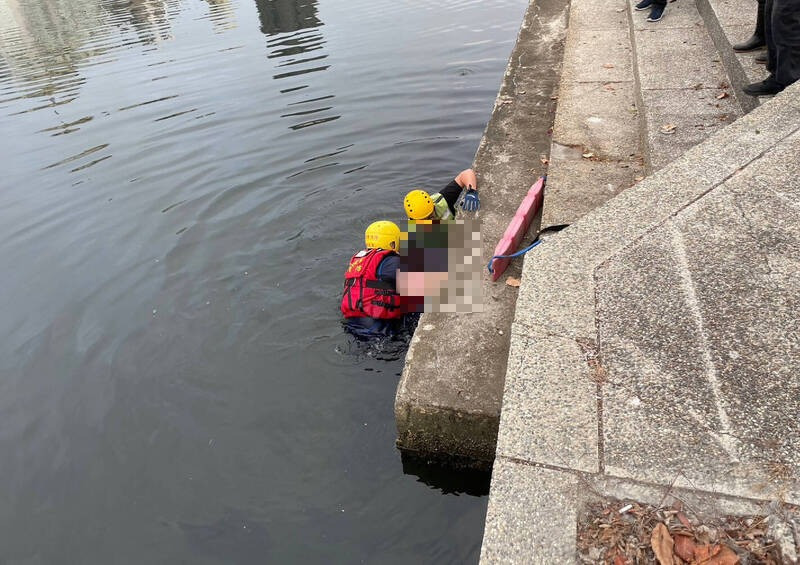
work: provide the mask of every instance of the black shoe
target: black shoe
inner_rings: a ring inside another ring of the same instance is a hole
[[[768,61],[768,54],[765,50],[764,52],[760,53],[754,57],[754,62],[758,64],[762,64],[766,65]]]
[[[765,39],[758,35],[755,34],[748,39],[740,43],[732,45],[733,50],[737,52],[747,52],[762,48],[766,45]]]
[[[654,5],[652,8],[650,13],[646,20],[646,21],[651,22],[657,22],[661,20],[663,16],[665,10],[665,6],[659,5]]]
[[[635,6],[635,10],[640,11],[642,11],[650,8],[653,3],[653,0],[642,0],[637,4]]]
[[[757,8],[757,15],[755,29],[752,36],[743,42],[732,46],[734,51],[741,52],[751,51],[759,48],[765,46],[765,0],[759,0]]]
[[[761,96],[774,95],[780,92],[785,88],[771,77],[768,78],[760,82],[747,85],[743,89],[743,93],[753,96]]]

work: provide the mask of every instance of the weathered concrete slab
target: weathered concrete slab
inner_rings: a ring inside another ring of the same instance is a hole
[[[572,23],[565,50],[565,68],[560,85],[558,110],[553,132],[548,183],[542,222],[544,226],[570,223],[634,184],[635,178],[645,174],[638,124],[631,49],[625,0],[616,0],[607,6],[595,0],[573,0],[570,10]]]
[[[534,339],[523,335],[515,335],[509,356],[501,422],[501,431],[498,437],[498,451],[509,457],[549,463],[554,466],[591,472],[599,472],[598,411],[598,384],[587,358],[591,356],[595,345],[567,338],[539,334]],[[564,421],[570,421],[568,428],[563,425]]]
[[[575,148],[562,146],[554,142],[551,151],[550,164],[552,172],[548,174],[548,185],[543,213],[542,225],[547,226],[571,223],[631,186],[635,183],[635,178],[644,176],[644,166],[640,157],[636,154],[624,160],[585,158],[581,155],[592,151],[591,147],[580,146]],[[626,144],[627,139],[620,144]]]
[[[741,112],[729,88],[701,88],[703,89],[659,90],[643,90],[642,95],[644,102],[651,170],[657,170],[676,159],[688,149],[696,145],[712,134],[722,129],[740,116]]]
[[[742,106],[726,72],[726,67],[700,12],[693,3],[669,3],[666,17],[656,25],[643,25],[637,18],[638,13],[632,13],[634,49],[636,57],[636,70],[640,91],[636,93],[640,108],[641,124],[646,141],[644,149],[646,165],[650,171],[657,170],[678,157],[686,150],[743,114]],[[661,24],[668,21],[673,22],[665,28]]]
[[[742,2],[738,0],[714,0],[715,15],[721,27],[727,31],[732,26],[748,26],[751,34],[755,27],[757,6],[757,2],[754,0],[747,2]]]
[[[491,485],[492,496],[488,505],[486,526],[481,554],[481,563],[526,563],[548,565],[573,562],[575,555],[575,536],[580,484],[576,475],[501,459],[494,466]]]
[[[788,359],[800,364],[800,292],[795,285],[800,259],[800,206],[786,206],[787,202],[800,202],[797,165],[785,162],[800,153],[800,136],[795,135],[679,215],[674,223],[656,231],[598,272],[600,335],[612,386],[604,402],[607,469],[614,474],[664,482],[682,472],[699,488],[750,497],[780,496],[796,502],[800,485],[786,479],[800,476],[800,381]],[[781,198],[770,191],[775,186],[784,187]],[[694,453],[688,467],[685,453],[688,448]]]
[[[583,29],[606,30],[628,30],[628,19],[626,5],[626,0],[577,0],[571,4],[570,13],[570,27]]]
[[[633,76],[632,71],[626,81],[612,83],[563,81],[560,88],[558,106],[553,135],[554,141],[561,145],[591,152],[597,159],[614,160],[631,160],[639,155],[640,149],[637,113],[635,100]]]
[[[456,463],[488,467],[494,456],[511,326],[517,289],[503,284],[493,284],[486,276],[483,286],[484,312],[468,315],[424,314],[409,349],[395,402],[395,412],[398,429],[398,448],[429,458],[442,457]],[[552,124],[567,18],[567,0],[541,0],[531,3],[527,11],[488,125],[475,159],[483,205],[477,216],[481,220],[482,263],[486,264],[514,212],[538,173],[546,171],[539,155],[548,155],[550,142],[547,133]],[[519,266],[514,265],[508,274],[519,274]]]
[[[636,43],[638,69],[640,86],[643,90],[660,89],[716,88],[727,82],[728,78],[713,43],[703,27],[685,28],[674,29],[634,31],[634,39]],[[673,67],[675,72],[665,72],[665,68]]]
[[[632,71],[631,48],[627,30],[605,29],[587,29],[570,26],[564,58],[563,76],[565,80],[576,82],[616,82],[630,80]],[[598,49],[598,45],[602,45],[603,49]]]

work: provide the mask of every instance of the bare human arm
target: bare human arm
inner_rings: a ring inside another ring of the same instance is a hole
[[[474,170],[470,168],[462,171],[456,176],[454,180],[460,187],[465,188],[465,187],[470,188],[477,189],[477,179]]]

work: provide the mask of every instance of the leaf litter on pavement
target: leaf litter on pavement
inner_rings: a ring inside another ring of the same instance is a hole
[[[778,565],[783,563],[775,541],[769,536],[766,516],[727,516],[705,524],[679,502],[665,508],[632,501],[607,500],[589,505],[578,524],[577,541],[578,564],[627,565],[653,564],[662,565]]]

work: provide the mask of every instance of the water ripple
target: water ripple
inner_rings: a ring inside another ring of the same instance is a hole
[[[456,555],[446,547],[463,547],[460,536],[478,540],[485,509],[463,497],[443,497],[402,476],[393,444],[391,401],[403,350],[343,356],[335,348],[344,343],[337,306],[343,265],[373,219],[402,217],[402,196],[409,186],[439,187],[472,161],[527,0],[409,0],[0,0],[0,154],[4,155],[0,197],[0,254],[4,308],[0,330],[1,472],[15,494],[0,507],[0,519],[8,526],[0,561],[112,562],[122,554],[137,562],[250,561],[324,562],[333,547],[356,560],[373,561],[390,553],[408,561],[475,562],[475,548]],[[273,547],[235,543],[232,516],[269,526]],[[210,532],[220,536],[206,547],[196,541]],[[69,508],[85,508],[80,520],[70,520]],[[120,522],[119,508],[128,508],[129,524]]]

